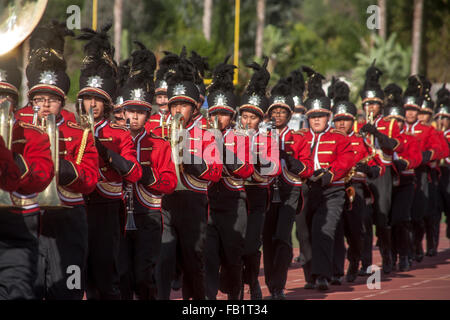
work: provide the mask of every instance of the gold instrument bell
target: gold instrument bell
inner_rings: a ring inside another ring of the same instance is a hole
[[[12,144],[12,134],[14,123],[14,115],[11,111],[11,101],[6,100],[0,104],[0,133],[5,143],[5,145],[10,151]],[[15,206],[11,198],[11,194],[8,192],[0,189],[0,207],[15,207]]]
[[[182,114],[178,113],[172,117],[170,125],[170,141],[172,157],[172,161],[174,162],[176,172],[177,180],[177,185],[175,191],[179,191],[188,190],[181,181],[181,177],[180,172],[182,169],[183,151],[184,147],[182,143],[183,141],[183,137],[180,133],[184,131],[183,123],[183,119]]]
[[[0,0],[0,55],[6,54],[21,44],[32,32],[35,29],[44,13],[47,5],[48,0],[29,0],[25,1],[19,0]]]

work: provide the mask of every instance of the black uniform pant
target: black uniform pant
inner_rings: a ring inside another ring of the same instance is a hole
[[[269,290],[272,294],[285,288],[289,266],[293,257],[292,250],[292,239],[291,234],[296,215],[302,195],[300,186],[293,186],[286,183],[280,179],[279,186],[279,191],[281,203],[271,203],[264,222],[263,235],[263,256],[265,281]],[[272,201],[273,199],[273,185],[271,188]]]
[[[208,300],[215,300],[219,289],[223,292],[236,297],[239,293],[241,289],[242,279],[242,259],[244,252],[245,236],[247,224],[247,215],[248,215],[245,191],[233,190],[229,190],[221,181],[212,185],[208,189],[208,195],[210,206],[210,215],[208,220],[206,246],[205,254],[206,260],[206,296]]]
[[[137,299],[142,300],[155,300],[157,297],[157,292],[155,276],[155,269],[157,261],[159,257],[161,244],[162,222],[161,210],[149,210],[145,212],[134,213],[134,219],[137,230],[128,230],[125,234],[121,236],[119,261],[120,285],[121,298],[124,300],[133,300],[133,294],[136,294]]]
[[[429,170],[427,166],[422,165],[415,170],[416,179],[416,183],[417,183],[414,195],[412,211],[413,240],[414,250],[416,254],[423,254],[423,248],[422,243],[425,233],[425,217],[429,214],[427,213],[428,205],[429,200],[430,202],[429,177]]]
[[[426,240],[427,246],[427,250],[437,250],[439,242],[439,235],[440,223],[442,215],[442,211],[440,207],[438,195],[439,189],[438,182],[438,171],[435,169],[430,169],[429,194],[429,199],[427,213],[424,220],[425,224]]]
[[[41,221],[41,234],[39,240],[39,275],[37,283],[37,291],[39,299],[52,300],[82,300],[85,289],[85,277],[88,248],[88,229],[85,205],[77,205],[72,208],[56,210],[49,210],[43,211]]]
[[[166,250],[172,251],[175,246],[177,254],[176,259],[183,273],[183,280],[182,289],[183,299],[191,299],[199,300],[205,298],[205,271],[204,250],[206,235],[206,227],[208,216],[208,200],[206,194],[189,191],[176,191],[169,195],[166,195],[163,199],[163,210],[169,211],[170,215],[170,224],[164,223],[164,242],[161,249],[157,280],[159,282],[158,287],[163,286],[167,288],[170,284],[174,273],[175,267],[172,254]],[[168,274],[164,275],[166,269]],[[170,280],[166,283],[160,282]]]
[[[113,300],[120,300],[121,297],[120,292],[119,259],[121,225],[121,221],[124,205],[122,200],[116,200],[104,199],[105,202],[87,202],[88,222],[88,235],[89,243],[87,273],[87,299]]]
[[[450,240],[450,167],[448,166],[441,166],[441,175],[439,181],[439,194],[441,201],[440,201],[442,205],[442,209],[446,216],[446,220],[447,226],[446,235]]]
[[[301,228],[303,236],[301,238],[300,248],[305,260],[303,267],[306,281],[312,283],[319,277],[324,277],[330,280],[333,275],[333,266],[334,244],[336,231],[341,217],[345,201],[345,191],[343,186],[331,186],[324,188],[315,183],[311,183],[306,196],[307,198],[305,206],[301,213],[304,217]]]
[[[39,218],[39,211],[32,214],[24,215],[17,213],[13,213],[6,209],[0,209],[0,300],[27,299],[36,299],[35,285],[38,274],[38,248]]]
[[[391,230],[389,218],[392,204],[393,170],[391,166],[387,166],[386,169],[385,174],[373,180],[369,180],[369,186],[374,197],[373,212],[373,217],[376,228],[376,232],[380,245],[380,252],[384,261],[390,259],[392,254],[391,241]]]
[[[243,259],[243,278],[244,282],[252,286],[258,282],[258,278],[260,267],[261,256],[262,234],[265,216],[268,206],[269,189],[260,187],[246,186],[248,209],[249,213],[247,219],[247,227],[246,231],[244,252]]]
[[[411,228],[411,219],[412,203],[411,199],[413,199],[415,190],[414,176],[401,176],[399,185],[393,187],[392,205],[391,214],[392,236],[392,251],[395,258],[398,256],[411,256],[412,245],[410,236]]]
[[[162,222],[163,222],[161,243],[160,256],[157,261],[155,273],[156,274],[157,294],[158,300],[169,300],[171,291],[171,281],[175,278],[177,262],[177,243],[174,237],[173,232],[170,228],[171,224],[172,226],[170,212],[163,209],[162,212]],[[166,201],[164,196],[162,202]]]
[[[347,251],[347,259],[354,264],[358,264],[361,258],[363,250],[365,228],[364,223],[364,215],[371,214],[366,212],[371,208],[366,204],[367,186],[362,183],[354,183],[350,186],[355,189],[355,194],[353,202],[351,204],[348,197],[346,197],[342,216],[336,228],[334,252],[334,258],[333,275],[339,277],[345,274],[344,273],[345,255]],[[346,251],[344,236],[347,240],[348,248]]]

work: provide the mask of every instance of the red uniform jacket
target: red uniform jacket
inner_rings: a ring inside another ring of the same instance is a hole
[[[74,168],[77,176],[75,179],[65,186],[58,185],[58,191],[60,199],[63,203],[71,206],[84,204],[83,194],[89,194],[94,191],[98,180],[98,167],[99,159],[97,151],[94,144],[94,140],[89,130],[87,136],[86,145],[82,144],[84,131],[77,123],[66,121],[62,116],[57,123],[59,130],[59,149],[60,159],[64,159],[70,162]]]
[[[259,166],[257,162],[254,168],[254,172],[250,180],[245,181],[245,186],[255,186],[268,188],[275,179],[272,178],[281,174],[281,169],[279,151],[279,147],[276,141],[270,133],[263,133],[259,131],[250,136],[251,142],[251,151],[256,158],[255,162],[259,161],[261,165]]]
[[[39,210],[39,206],[37,202],[37,193],[42,192],[48,185],[51,181],[54,175],[54,167],[50,150],[50,143],[47,134],[38,128],[30,124],[20,121],[16,121],[14,125],[12,136],[12,144],[11,151],[6,148],[2,138],[0,139],[1,171],[0,188],[11,192],[11,200],[14,205],[18,207],[15,211],[26,213],[33,212]],[[13,160],[13,151],[20,159],[18,163]]]
[[[418,139],[412,135],[404,132],[402,129],[401,133],[403,140],[404,147],[402,152],[394,152],[394,160],[400,159],[406,161],[407,165],[406,169],[399,173],[402,175],[405,176],[414,176],[414,169],[420,165],[422,161],[422,155]]]
[[[175,166],[171,158],[171,150],[169,142],[153,134],[144,130],[133,139],[137,153],[137,160],[144,169],[145,165],[150,167],[155,181],[149,185],[144,185],[138,182],[133,184],[134,196],[144,208],[160,210],[162,198],[162,194],[169,194],[174,191],[177,184],[177,178],[175,170]]]
[[[188,152],[202,159],[206,163],[207,167],[205,171],[198,177],[185,173],[184,170],[180,170],[181,183],[189,190],[201,193],[207,193],[209,183],[213,182],[217,182],[220,180],[222,172],[222,162],[215,136],[210,132],[198,127],[192,120],[186,127],[184,139],[186,143],[183,152]]]
[[[362,160],[372,154],[373,151],[371,147],[365,142],[363,137],[359,134],[352,131],[348,136],[351,142],[351,144],[354,154],[354,165],[355,165]],[[377,152],[367,164],[372,167],[375,166],[379,167],[380,171],[379,176],[382,176],[385,172],[385,166],[382,161],[380,156]],[[356,172],[351,181],[358,182],[367,182],[367,175],[361,172]]]
[[[450,129],[446,130],[443,134],[444,138],[445,138],[445,142],[447,143],[447,148],[449,143],[450,145]],[[445,163],[446,165],[450,165],[450,155],[448,155],[445,159]]]
[[[436,158],[438,160],[431,161],[430,166],[430,167],[434,169],[439,170],[439,160],[447,158],[449,155],[449,147],[443,132],[439,131],[433,127],[431,125],[433,135],[434,135],[439,142],[439,149],[437,153]]]
[[[34,114],[33,109],[31,105],[28,105],[16,111],[14,115],[16,119],[21,120],[28,123],[32,123]],[[61,110],[61,114],[64,118],[66,121],[70,121],[75,123],[77,122],[74,113],[71,112],[66,109],[62,108]]]
[[[310,129],[302,129],[308,142],[308,145],[311,151],[313,160],[313,170],[317,170],[321,168],[328,169],[333,176],[331,181],[331,185],[344,185],[344,178],[350,171],[354,164],[354,152],[352,148],[350,139],[345,134],[338,130],[328,127],[323,133],[315,133]]]
[[[437,160],[440,154],[441,150],[440,141],[437,135],[433,132],[434,128],[432,126],[424,124],[418,121],[411,125],[405,122],[405,132],[411,134],[417,138],[421,152],[427,151],[431,151],[431,156],[430,161]]]
[[[401,143],[402,139],[400,135],[400,130],[396,120],[394,119],[388,120],[380,115],[373,121],[375,126],[379,132],[384,134],[390,138],[397,140],[397,144],[393,151],[396,152],[402,152],[403,147]],[[389,150],[382,150],[380,157],[382,161],[385,166],[392,165],[392,158],[393,152]],[[358,130],[366,124],[365,122],[358,124]],[[374,140],[375,147],[378,148],[378,143],[376,137]],[[370,137],[370,134],[367,136]]]
[[[122,176],[112,167],[108,164],[105,163],[101,157],[99,157],[99,170],[100,178],[95,189],[104,197],[114,199],[123,199],[123,180],[130,183],[135,183],[142,177],[142,169],[137,160],[136,155],[136,150],[130,134],[127,129],[104,119],[96,124],[94,128],[95,135],[105,147],[115,152],[124,158],[134,163],[134,164],[127,174]]]
[[[286,127],[278,134],[279,140],[279,149],[286,151],[287,154],[292,156],[303,163],[305,167],[303,171],[298,174],[294,174],[289,171],[284,160],[281,161],[281,176],[286,183],[296,186],[302,185],[302,178],[308,178],[313,174],[314,170],[313,160],[312,160],[310,147],[306,135],[306,131],[301,130],[297,131],[292,130]]]
[[[198,114],[194,116],[193,121],[196,125],[203,129],[208,129],[208,122],[206,118],[200,113],[198,113]]]

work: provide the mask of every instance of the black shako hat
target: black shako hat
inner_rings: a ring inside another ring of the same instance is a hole
[[[246,88],[244,93],[241,97],[241,99],[239,111],[249,111],[254,113],[262,117],[268,112],[269,100],[266,95],[266,90],[268,83],[270,79],[270,74],[267,70],[268,61],[269,61],[268,57],[264,57],[264,61],[262,65],[255,62],[253,62],[245,66],[253,69],[254,72]]]
[[[64,59],[64,52],[65,36],[74,36],[73,32],[67,29],[66,24],[55,21],[52,22],[36,29],[31,36],[30,41],[29,62],[26,69],[26,74],[28,81],[28,97],[31,99],[36,92],[54,94],[59,96],[63,101],[70,88],[70,79],[66,72],[66,62]]]
[[[353,103],[349,101],[350,88],[345,82],[335,78],[336,77],[332,77],[331,84],[328,89],[328,97],[331,99],[333,107],[331,109],[334,116],[334,120],[341,118],[350,118],[354,120],[357,112],[356,107]]]
[[[116,109],[121,107],[124,100],[122,94],[122,90],[124,87],[129,75],[131,67],[131,58],[129,58],[119,63],[117,81],[117,91],[115,103],[115,107]]]
[[[434,102],[431,97],[431,93],[430,93],[432,85],[432,83],[427,79],[423,76],[419,75],[419,77],[421,81],[423,86],[422,97],[422,102],[420,106],[420,112],[423,113],[433,114]]]
[[[419,110],[422,104],[423,98],[423,85],[421,80],[418,75],[413,75],[408,78],[408,85],[403,95],[403,105],[405,109],[412,109]]]
[[[103,99],[112,106],[115,97],[117,85],[117,65],[113,58],[114,54],[114,49],[110,42],[107,33],[113,24],[109,23],[102,28],[100,33],[86,27],[81,30],[83,33],[76,38],[79,40],[88,40],[84,47],[85,56],[81,70],[81,74],[79,80],[79,85],[80,89],[78,96],[90,95],[99,97]]]
[[[167,78],[169,74],[175,72],[176,65],[180,62],[180,58],[178,55],[168,51],[163,51],[165,56],[159,60],[159,66],[156,74],[155,95],[166,95],[168,87]]]
[[[360,92],[360,96],[362,100],[362,104],[371,103],[379,103],[382,107],[384,98],[384,93],[379,83],[379,80],[382,75],[382,71],[375,66],[376,60],[374,60],[371,66],[367,69],[366,74],[366,78],[363,87]]]
[[[443,117],[450,117],[450,91],[446,88],[444,83],[443,85],[437,92],[437,97],[435,113],[434,118]]]
[[[275,108],[282,107],[288,110],[291,115],[294,110],[295,104],[292,95],[291,96],[292,90],[291,83],[288,78],[281,78],[271,90],[271,95],[269,101],[269,107],[267,113],[269,113]]]
[[[120,94],[123,98],[122,106],[124,110],[134,108],[151,112],[152,108],[152,103],[155,91],[153,79],[156,67],[156,58],[152,51],[148,50],[140,41],[133,41],[140,48],[131,54],[131,64],[129,73],[126,81],[120,92]]]
[[[306,111],[306,109],[304,105],[303,97],[305,89],[305,81],[301,69],[298,69],[291,72],[287,79],[291,86],[291,95],[293,99],[294,103],[294,110],[297,108]]]
[[[173,73],[172,71],[167,74],[168,91],[167,91],[169,108],[174,103],[180,101],[191,103],[193,106],[195,108],[199,100],[199,91],[195,83],[195,75],[197,71],[195,67],[186,57],[180,56],[180,61],[174,66]]]
[[[213,71],[213,77],[211,85],[207,89],[208,94],[207,98],[208,104],[208,112],[210,115],[216,112],[227,112],[233,115],[235,114],[237,105],[237,99],[234,93],[233,77],[236,66],[227,63],[230,57],[231,56],[227,56],[224,61],[215,67]]]
[[[392,117],[402,121],[406,120],[405,119],[405,109],[403,108],[402,95],[402,91],[401,87],[394,83],[391,83],[384,88],[385,99],[384,116],[387,117]]]
[[[324,91],[322,88],[322,81],[326,79],[324,76],[316,72],[312,69],[306,66],[302,66],[302,70],[307,73],[308,77],[307,88],[307,99],[305,102],[305,106],[307,110],[306,115],[310,115],[314,113],[322,113],[331,114],[331,103],[330,99],[326,96]]]

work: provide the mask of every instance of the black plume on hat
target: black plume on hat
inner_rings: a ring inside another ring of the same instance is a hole
[[[140,48],[131,54],[131,65],[128,78],[121,91],[121,95],[124,100],[123,105],[124,109],[131,107],[142,107],[144,110],[151,111],[153,97],[154,95],[154,84],[153,80],[156,67],[156,56],[139,41],[133,41]]]
[[[349,101],[350,89],[348,85],[345,82],[338,79],[334,77],[332,77],[331,85],[328,88],[328,96],[331,100],[332,98],[333,105],[334,105],[341,101]]]
[[[376,60],[374,60],[371,66],[367,69],[365,82],[361,91],[360,90],[360,95],[362,99],[362,103],[368,103],[373,102],[382,104],[384,97],[384,93],[379,83],[379,80],[383,73],[380,69],[375,66]]]
[[[58,95],[63,99],[68,92],[70,87],[70,79],[66,73],[66,62],[64,59],[64,50],[65,36],[74,36],[73,32],[66,28],[65,23],[54,21],[36,29],[31,36],[30,41],[29,62],[26,69],[26,73],[28,81],[28,86],[30,89],[28,93],[29,97],[38,92],[44,92]]]
[[[112,103],[116,90],[117,65],[113,58],[114,53],[114,49],[109,40],[108,32],[113,24],[107,24],[98,32],[88,28],[84,28],[80,31],[84,32],[76,38],[79,40],[88,40],[84,47],[85,56],[81,70],[80,80],[79,78],[80,90],[78,96],[89,95],[97,96],[106,100],[107,102]]]
[[[228,63],[230,56],[229,54],[225,59],[223,63],[218,64],[213,71],[213,77],[211,85],[208,88],[208,111],[210,114],[217,111],[222,111],[229,112],[234,114],[237,104],[236,97],[233,92],[234,88],[233,81],[234,71],[237,67]]]
[[[401,87],[394,83],[391,83],[384,88],[385,100],[384,116],[391,116],[396,117],[404,121],[405,111],[403,107],[402,95],[402,91]]]
[[[248,64],[247,67],[252,68],[254,72],[244,93],[241,98],[240,112],[244,111],[244,110],[253,112],[262,117],[263,117],[266,112],[269,105],[269,101],[266,95],[266,89],[270,79],[270,73],[266,70],[269,61],[268,57],[264,57],[264,61],[262,66],[255,62]]]
[[[420,80],[423,86],[422,96],[423,100],[421,106],[421,112],[428,113],[432,114],[433,112],[434,103],[431,97],[430,91],[431,91],[432,84],[429,80],[424,77],[426,76],[419,75]]]
[[[118,68],[117,85],[116,106],[122,104],[124,100],[121,92],[128,78],[131,67],[130,65],[131,61],[131,58],[128,58],[120,63]]]
[[[445,86],[445,82],[442,87],[437,91],[437,98],[436,105],[435,118],[439,116],[441,116],[450,117],[450,92]]]
[[[326,96],[324,91],[322,88],[322,81],[325,80],[325,77],[307,66],[303,66],[302,70],[307,73],[308,77],[307,88],[307,99],[305,103],[307,110],[306,115],[314,112],[330,112],[330,99]]]
[[[421,81],[419,76],[415,75],[413,75],[408,78],[408,85],[403,95],[403,103],[405,108],[413,108],[419,110],[422,103],[423,97],[423,85]]]
[[[159,67],[156,73],[156,85],[155,94],[167,94],[167,77],[169,73],[174,73],[176,66],[180,61],[180,57],[178,55],[168,51],[163,51],[165,55],[159,62]]]
[[[269,108],[267,112],[269,113],[274,108],[279,107],[283,107],[292,112],[295,106],[294,101],[291,94],[292,90],[290,81],[286,78],[281,78],[277,83],[272,89],[271,91],[270,104]]]
[[[20,84],[21,86],[21,73],[18,67],[17,58],[16,60],[15,52],[12,52],[5,55],[0,56],[0,94],[4,92],[9,93],[7,94],[12,94],[18,99]]]
[[[303,96],[305,88],[305,83],[302,71],[298,69],[291,72],[287,79],[290,84],[291,88],[291,94],[293,98],[295,107],[300,107],[304,108],[303,105]]]
[[[195,51],[191,51],[191,56],[189,59],[196,69],[197,70],[195,79],[195,83],[197,86],[201,95],[204,97],[206,93],[206,87],[205,87],[203,79],[205,75],[205,71],[209,70],[209,66],[207,61],[207,57],[202,57],[197,53]]]

